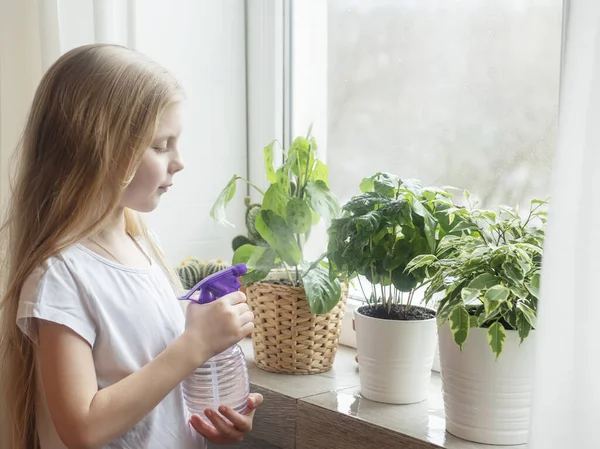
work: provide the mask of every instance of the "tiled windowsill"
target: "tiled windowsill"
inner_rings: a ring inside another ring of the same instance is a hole
[[[238,448],[287,449],[313,449],[318,448],[337,449],[390,448],[419,449],[441,448],[450,449],[502,449],[502,446],[490,446],[473,443],[456,438],[445,431],[444,413],[441,390],[441,379],[437,373],[432,373],[429,399],[422,403],[410,405],[390,405],[370,401],[360,396],[359,380],[354,349],[340,345],[333,369],[327,373],[303,376],[268,373],[258,368],[253,361],[252,342],[247,338],[241,344],[247,358],[252,391],[260,392],[265,398],[264,406],[259,409],[255,418],[255,428],[249,438]],[[509,446],[514,449],[525,449],[526,446]]]

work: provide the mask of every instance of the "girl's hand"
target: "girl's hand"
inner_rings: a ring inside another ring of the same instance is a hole
[[[246,296],[240,292],[235,292],[224,296],[208,304],[200,305],[192,302],[187,306],[186,315],[186,325],[184,335],[192,358],[196,365],[200,365],[210,358],[237,343],[253,330],[253,315],[246,302]]]
[[[232,424],[228,423],[212,409],[206,409],[205,414],[212,423],[214,428],[205,422],[200,416],[196,414],[191,417],[190,422],[194,429],[207,440],[215,444],[224,445],[234,444],[242,441],[247,434],[252,430],[253,420],[256,408],[262,404],[263,398],[261,394],[254,393],[249,396],[246,411],[242,414],[223,406],[219,407],[219,412],[228,419]]]

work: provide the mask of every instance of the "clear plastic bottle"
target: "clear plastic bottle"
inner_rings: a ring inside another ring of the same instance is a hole
[[[207,421],[204,411],[208,408],[212,408],[218,413],[218,407],[222,405],[227,406],[240,413],[246,410],[249,393],[249,383],[247,366],[244,354],[240,346],[236,344],[225,351],[215,356],[198,368],[183,381],[183,393],[186,404],[191,414],[197,414]],[[216,273],[200,281],[179,300],[191,300],[203,305],[212,302],[227,294],[237,291],[241,284],[239,278],[248,271],[244,264],[238,264]],[[199,296],[196,300],[192,296],[199,291]]]
[[[202,419],[208,420],[204,414],[205,408],[211,408],[218,412],[218,406],[225,405],[240,413],[246,410],[249,393],[249,383],[247,366],[244,354],[240,346],[236,344],[225,351],[212,358],[186,378],[183,383],[184,399],[191,414],[198,413]]]

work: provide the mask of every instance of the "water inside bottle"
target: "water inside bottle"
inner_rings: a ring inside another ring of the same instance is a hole
[[[192,373],[183,383],[183,391],[186,404],[191,414],[197,414],[206,421],[210,423],[204,414],[205,408],[211,408],[218,412],[219,405],[225,405],[240,413],[245,411],[249,394],[249,383],[246,363],[244,355],[238,344],[212,358]]]

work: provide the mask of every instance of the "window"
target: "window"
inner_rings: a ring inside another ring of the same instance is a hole
[[[291,48],[294,59],[292,75],[294,95],[299,104],[292,104],[292,114],[308,115],[302,98],[320,95],[314,80],[306,84],[307,66],[326,77],[326,124],[319,129],[326,132],[327,154],[332,188],[343,203],[356,193],[361,179],[378,171],[389,171],[404,177],[421,179],[426,185],[451,185],[475,192],[484,207],[506,204],[527,203],[532,197],[545,198],[549,195],[549,179],[556,139],[558,108],[562,8],[562,0],[515,0],[489,3],[476,1],[444,2],[437,0],[380,0],[367,2],[356,0],[330,0],[323,6],[293,2],[292,14],[293,38]],[[319,54],[312,42],[318,23],[325,27],[326,43],[319,43],[326,52],[326,69],[319,68]],[[313,45],[313,61],[304,55],[307,45]],[[313,120],[323,112],[314,109]]]

